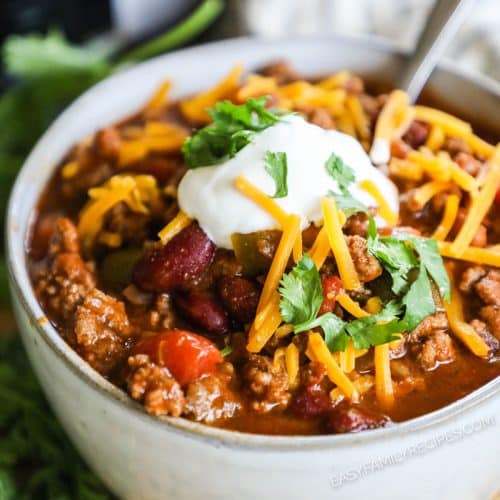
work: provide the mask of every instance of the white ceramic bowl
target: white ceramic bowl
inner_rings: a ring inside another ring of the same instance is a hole
[[[391,77],[397,70],[400,58],[390,46],[370,39],[327,38],[274,42],[239,39],[191,48],[157,58],[114,76],[94,87],[71,105],[46,132],[28,158],[17,180],[10,202],[7,224],[9,271],[16,315],[28,354],[51,405],[73,442],[89,465],[119,497],[131,499],[219,500],[224,499],[254,500],[258,498],[309,499],[397,498],[402,499],[440,498],[453,500],[486,499],[500,488],[498,459],[500,450],[500,423],[495,421],[500,409],[500,379],[493,381],[467,397],[439,411],[390,428],[349,435],[306,437],[276,437],[238,433],[208,427],[181,419],[155,419],[92,369],[69,348],[46,319],[34,295],[26,269],[25,244],[36,201],[55,167],[69,147],[87,135],[139,108],[162,80],[173,79],[175,95],[188,94],[208,87],[224,75],[234,63],[241,62],[251,69],[280,58],[287,59],[300,71],[307,75],[323,74],[343,68]],[[491,81],[466,75],[447,65],[436,71],[431,83],[442,98],[479,119],[500,116],[500,88]]]

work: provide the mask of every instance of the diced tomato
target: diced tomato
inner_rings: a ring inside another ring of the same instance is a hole
[[[321,278],[324,298],[319,311],[319,315],[325,314],[325,313],[333,311],[336,301],[336,297],[339,293],[342,288],[342,282],[338,276],[327,276]]]
[[[157,335],[142,339],[133,350],[133,354],[147,354],[153,362],[167,368],[180,385],[184,386],[206,374],[213,373],[219,363],[224,360],[218,348],[209,340],[204,337],[188,331],[175,329],[165,331]]]

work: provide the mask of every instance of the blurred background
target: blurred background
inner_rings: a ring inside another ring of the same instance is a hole
[[[64,107],[94,83],[127,65],[179,47],[241,35],[248,35],[272,38],[334,33],[371,35],[389,39],[407,50],[411,49],[433,6],[434,0],[58,0],[0,0],[0,42],[2,46],[0,70],[0,239],[4,240],[3,221],[10,188],[25,158],[41,134]],[[29,499],[62,499],[102,500],[111,498],[99,481],[83,464],[50,411],[32,373],[17,335],[10,311],[4,259],[0,249],[0,500]],[[457,63],[500,80],[500,0],[477,0],[468,19],[447,54]]]

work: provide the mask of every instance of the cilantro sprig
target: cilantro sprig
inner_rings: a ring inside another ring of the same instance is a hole
[[[450,301],[450,282],[447,274],[435,240],[431,238],[422,238],[412,235],[403,233],[387,237],[381,237],[377,232],[374,221],[370,218],[368,230],[367,248],[370,253],[377,258],[392,278],[392,291],[402,297],[402,302],[405,307],[405,314],[403,320],[404,330],[411,331],[424,319],[435,312],[436,308],[433,297],[431,278],[439,290],[441,297],[446,301]]]
[[[322,328],[325,338],[325,342],[331,351],[344,351],[350,338],[352,339],[355,347],[360,349],[385,343],[395,339],[397,333],[401,333],[401,327],[398,316],[401,312],[401,305],[390,301],[380,313],[355,320],[350,322],[346,322],[332,312],[317,316],[324,297],[320,275],[312,259],[306,253],[289,274],[284,275],[279,290],[281,296],[280,307],[282,317],[284,321],[293,325],[295,334],[315,328]]]
[[[333,152],[325,163],[325,168],[327,172],[337,183],[339,191],[338,192],[330,190],[328,195],[335,199],[337,208],[343,211],[347,217],[359,212],[363,212],[367,213],[368,210],[366,206],[351,195],[349,188],[355,181],[355,175],[353,169],[344,162],[342,158],[334,153]]]
[[[215,104],[214,108],[206,110],[212,119],[211,124],[199,130],[194,134],[186,139],[182,149],[185,160],[189,168],[195,168],[217,164],[226,158],[230,158],[250,142],[255,133],[259,132],[278,122],[281,118],[278,114],[266,108],[267,97],[249,98],[245,104],[236,105],[229,101],[222,101]]]
[[[288,172],[287,157],[286,153],[282,152],[275,152],[267,151],[264,156],[265,168],[266,172],[272,177],[275,183],[275,193],[272,198],[279,198],[286,197],[288,193],[287,176]]]

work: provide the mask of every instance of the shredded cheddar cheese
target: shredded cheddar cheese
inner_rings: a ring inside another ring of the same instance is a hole
[[[341,228],[334,198],[322,197],[321,203],[326,231],[328,236],[329,243],[336,261],[340,276],[344,286],[348,290],[354,290],[360,287],[360,281],[357,273],[345,239]]]
[[[488,172],[486,175],[484,184],[479,193],[473,200],[468,212],[465,220],[456,238],[451,246],[451,251],[454,256],[460,257],[464,252],[473,239],[477,231],[493,202],[500,182],[500,145],[496,148],[495,153],[488,163]]]
[[[350,298],[350,296],[345,293],[340,293],[342,294],[337,295],[336,300],[343,308],[353,316],[357,318],[365,317],[370,314],[360,307],[360,306],[357,302]]]
[[[494,267],[500,267],[500,249],[490,248],[467,247],[463,253],[458,257],[453,250],[451,242],[438,241],[438,245],[440,253],[443,257],[445,257],[467,261],[477,264],[482,264]]]
[[[351,372],[355,369],[356,351],[352,340],[349,340],[345,352],[345,364],[344,368],[346,373],[350,373]]]
[[[335,361],[333,357],[320,334],[318,333],[311,333],[308,340],[309,346],[316,360],[326,366],[328,378],[329,378],[331,382],[335,383],[344,394],[353,402],[358,402],[359,398],[359,394],[358,391],[351,381],[341,369]]]
[[[192,221],[183,211],[179,211],[175,218],[170,221],[158,234],[159,239],[161,240],[164,245],[185,228],[190,225]]]
[[[201,93],[190,99],[185,100],[180,102],[180,108],[183,115],[188,119],[194,122],[203,123],[210,123],[210,117],[206,110],[214,106],[216,102],[229,98],[238,90],[238,81],[243,71],[243,65],[236,65],[224,79],[211,89]]]
[[[158,200],[159,193],[156,181],[154,177],[147,175],[116,175],[112,177],[102,186],[90,189],[88,193],[90,198],[89,202],[84,206],[80,214],[78,229],[79,236],[85,248],[90,248],[103,227],[105,215],[112,207],[121,202],[125,202],[132,211],[142,213],[147,213],[149,208],[145,205],[155,204]]]
[[[451,115],[442,111],[422,105],[414,105],[415,117],[417,119],[429,123],[435,126],[439,126],[446,135],[453,136],[461,136],[465,133],[469,133],[472,131],[470,124]]]
[[[330,246],[327,232],[325,227],[323,226],[319,232],[311,248],[309,253],[311,258],[315,264],[317,269],[320,270],[322,267],[327,257],[330,252]]]
[[[236,95],[237,100],[241,102],[246,102],[249,98],[269,95],[277,93],[278,89],[276,81],[273,77],[266,77],[261,75],[253,74],[247,77],[245,83],[241,86]]]
[[[343,87],[352,76],[347,70],[343,70],[325,79],[320,81],[317,86],[325,90],[332,90],[337,89]]]
[[[161,84],[153,95],[147,103],[145,107],[145,112],[158,110],[164,106],[166,102],[170,91],[172,86],[172,81],[166,81]]]
[[[435,181],[431,181],[426,183],[415,189],[413,195],[412,199],[416,207],[420,209],[424,207],[426,203],[430,201],[434,196],[440,193],[447,191],[452,188],[452,184],[449,182]]]
[[[439,241],[444,241],[452,228],[456,218],[460,201],[459,195],[451,194],[447,197],[444,211],[443,216],[441,221],[435,230],[432,237]]]
[[[295,386],[297,382],[299,370],[299,351],[296,345],[292,342],[286,347],[285,358],[285,364],[288,376],[289,383],[291,387]]]
[[[373,144],[370,153],[370,157],[375,164],[386,163],[390,158],[390,144],[401,126],[401,115],[408,106],[409,98],[402,90],[394,90],[389,96],[378,116],[375,128]]]
[[[390,408],[394,403],[394,391],[391,377],[391,373],[389,351],[389,344],[376,345],[374,349],[375,353],[374,359],[375,369],[375,388],[377,399],[383,408]]]
[[[358,136],[362,140],[368,140],[371,134],[370,129],[369,121],[363,109],[360,101],[358,97],[353,95],[349,95],[346,99],[346,107],[350,115],[352,122],[353,123]]]
[[[427,148],[434,152],[440,149],[443,145],[445,141],[446,137],[444,133],[442,128],[438,125],[432,125],[430,132],[425,144]]]
[[[358,184],[362,189],[368,193],[375,199],[379,206],[379,213],[381,217],[385,219],[388,224],[392,226],[396,225],[398,220],[398,214],[394,212],[388,204],[385,197],[379,190],[373,181],[367,179]]]
[[[363,395],[373,388],[375,381],[374,377],[371,375],[360,375],[357,379],[353,381],[353,385],[357,388],[359,394]],[[330,391],[330,398],[333,403],[337,404],[346,398],[345,397],[342,391],[337,387]]]
[[[408,180],[413,181],[420,181],[423,176],[423,170],[420,165],[409,161],[409,160],[393,157],[390,161],[389,166],[389,170],[391,174],[397,177]]]
[[[379,313],[382,309],[382,301],[380,297],[376,296],[375,296],[368,299],[365,306],[366,311],[370,314],[375,314]]]
[[[450,326],[453,333],[477,356],[487,356],[489,349],[484,341],[473,328],[473,327],[464,321],[463,310],[463,306],[459,290],[456,288],[451,271],[449,273],[451,288],[451,299],[449,303],[444,300],[444,305]]]
[[[256,187],[243,177],[239,176],[235,181],[235,185],[238,190],[253,201],[278,221],[282,227],[284,226],[288,218],[288,214],[271,198]]]
[[[272,298],[276,296],[279,283],[284,273],[294,245],[300,231],[300,218],[295,215],[290,215],[284,226],[280,242],[276,251],[264,284],[257,309],[257,317],[262,309],[272,300],[273,302],[270,311],[262,322],[261,327],[256,327],[255,320],[249,332],[247,349],[251,352],[259,352],[276,330],[281,322],[281,316],[279,310],[279,295],[277,300]]]
[[[64,179],[68,179],[74,177],[78,172],[80,168],[80,164],[76,161],[71,161],[64,165],[61,171],[61,175]]]

